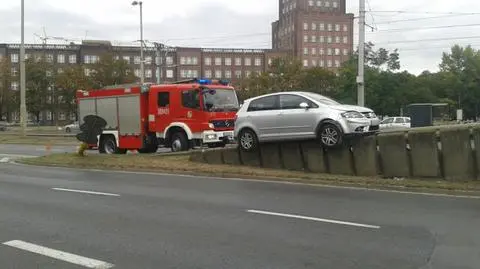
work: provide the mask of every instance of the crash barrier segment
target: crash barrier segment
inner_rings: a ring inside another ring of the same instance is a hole
[[[387,178],[426,178],[437,179],[441,178],[452,181],[461,180],[469,180],[480,178],[480,151],[475,149],[480,148],[480,124],[458,126],[417,128],[406,131],[387,132],[372,136],[353,140],[343,147],[332,149],[323,149],[318,141],[271,143],[260,144],[259,150],[252,152],[244,152],[236,148],[231,148],[219,150],[206,150],[202,152],[197,152],[191,155],[192,161],[214,164],[226,164],[310,172],[311,173],[324,173],[363,176],[369,177],[380,176]]]

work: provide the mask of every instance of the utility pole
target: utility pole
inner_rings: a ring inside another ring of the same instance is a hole
[[[154,43],[156,48],[156,57],[155,61],[156,65],[156,82],[157,84],[161,84],[161,78],[162,72],[161,65],[163,60],[162,58],[161,51],[163,47],[163,44],[159,43]]]
[[[359,106],[365,106],[365,91],[364,74],[364,70],[365,64],[364,66],[365,56],[365,0],[360,0],[359,19],[359,45],[358,66],[358,70],[357,83],[358,87],[357,94],[357,102]]]
[[[22,130],[22,135],[25,136],[26,134],[27,120],[26,97],[26,77],[25,58],[24,27],[24,0],[21,0],[21,34],[20,57],[20,112],[20,119]]]

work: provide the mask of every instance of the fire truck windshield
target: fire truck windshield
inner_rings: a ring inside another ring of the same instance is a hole
[[[226,89],[206,89],[201,93],[203,93],[204,109],[205,111],[214,112],[234,112],[238,111],[239,107],[239,103],[236,94],[234,90]]]

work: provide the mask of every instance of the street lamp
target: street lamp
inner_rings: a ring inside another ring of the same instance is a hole
[[[24,32],[25,26],[24,28],[25,23],[24,14],[24,0],[21,0],[21,34],[20,57],[20,100],[20,119],[22,131],[22,135],[25,136],[26,134],[27,119],[26,98],[26,82],[25,59],[25,55]]]
[[[141,73],[140,77],[141,81],[141,84],[144,84],[145,77],[144,66],[144,51],[143,32],[143,2],[141,1],[133,1],[132,4],[133,6],[137,6],[137,4],[140,8],[140,33],[141,53],[140,57],[141,62],[140,63]]]

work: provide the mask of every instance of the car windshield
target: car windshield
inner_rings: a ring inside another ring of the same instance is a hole
[[[313,93],[307,92],[309,93],[303,93],[308,97],[313,99],[316,101],[326,105],[339,105],[341,104],[334,100],[319,94]]]
[[[212,112],[234,112],[238,111],[239,107],[239,103],[236,94],[234,90],[226,89],[204,89],[202,93],[204,102],[204,110]]]

